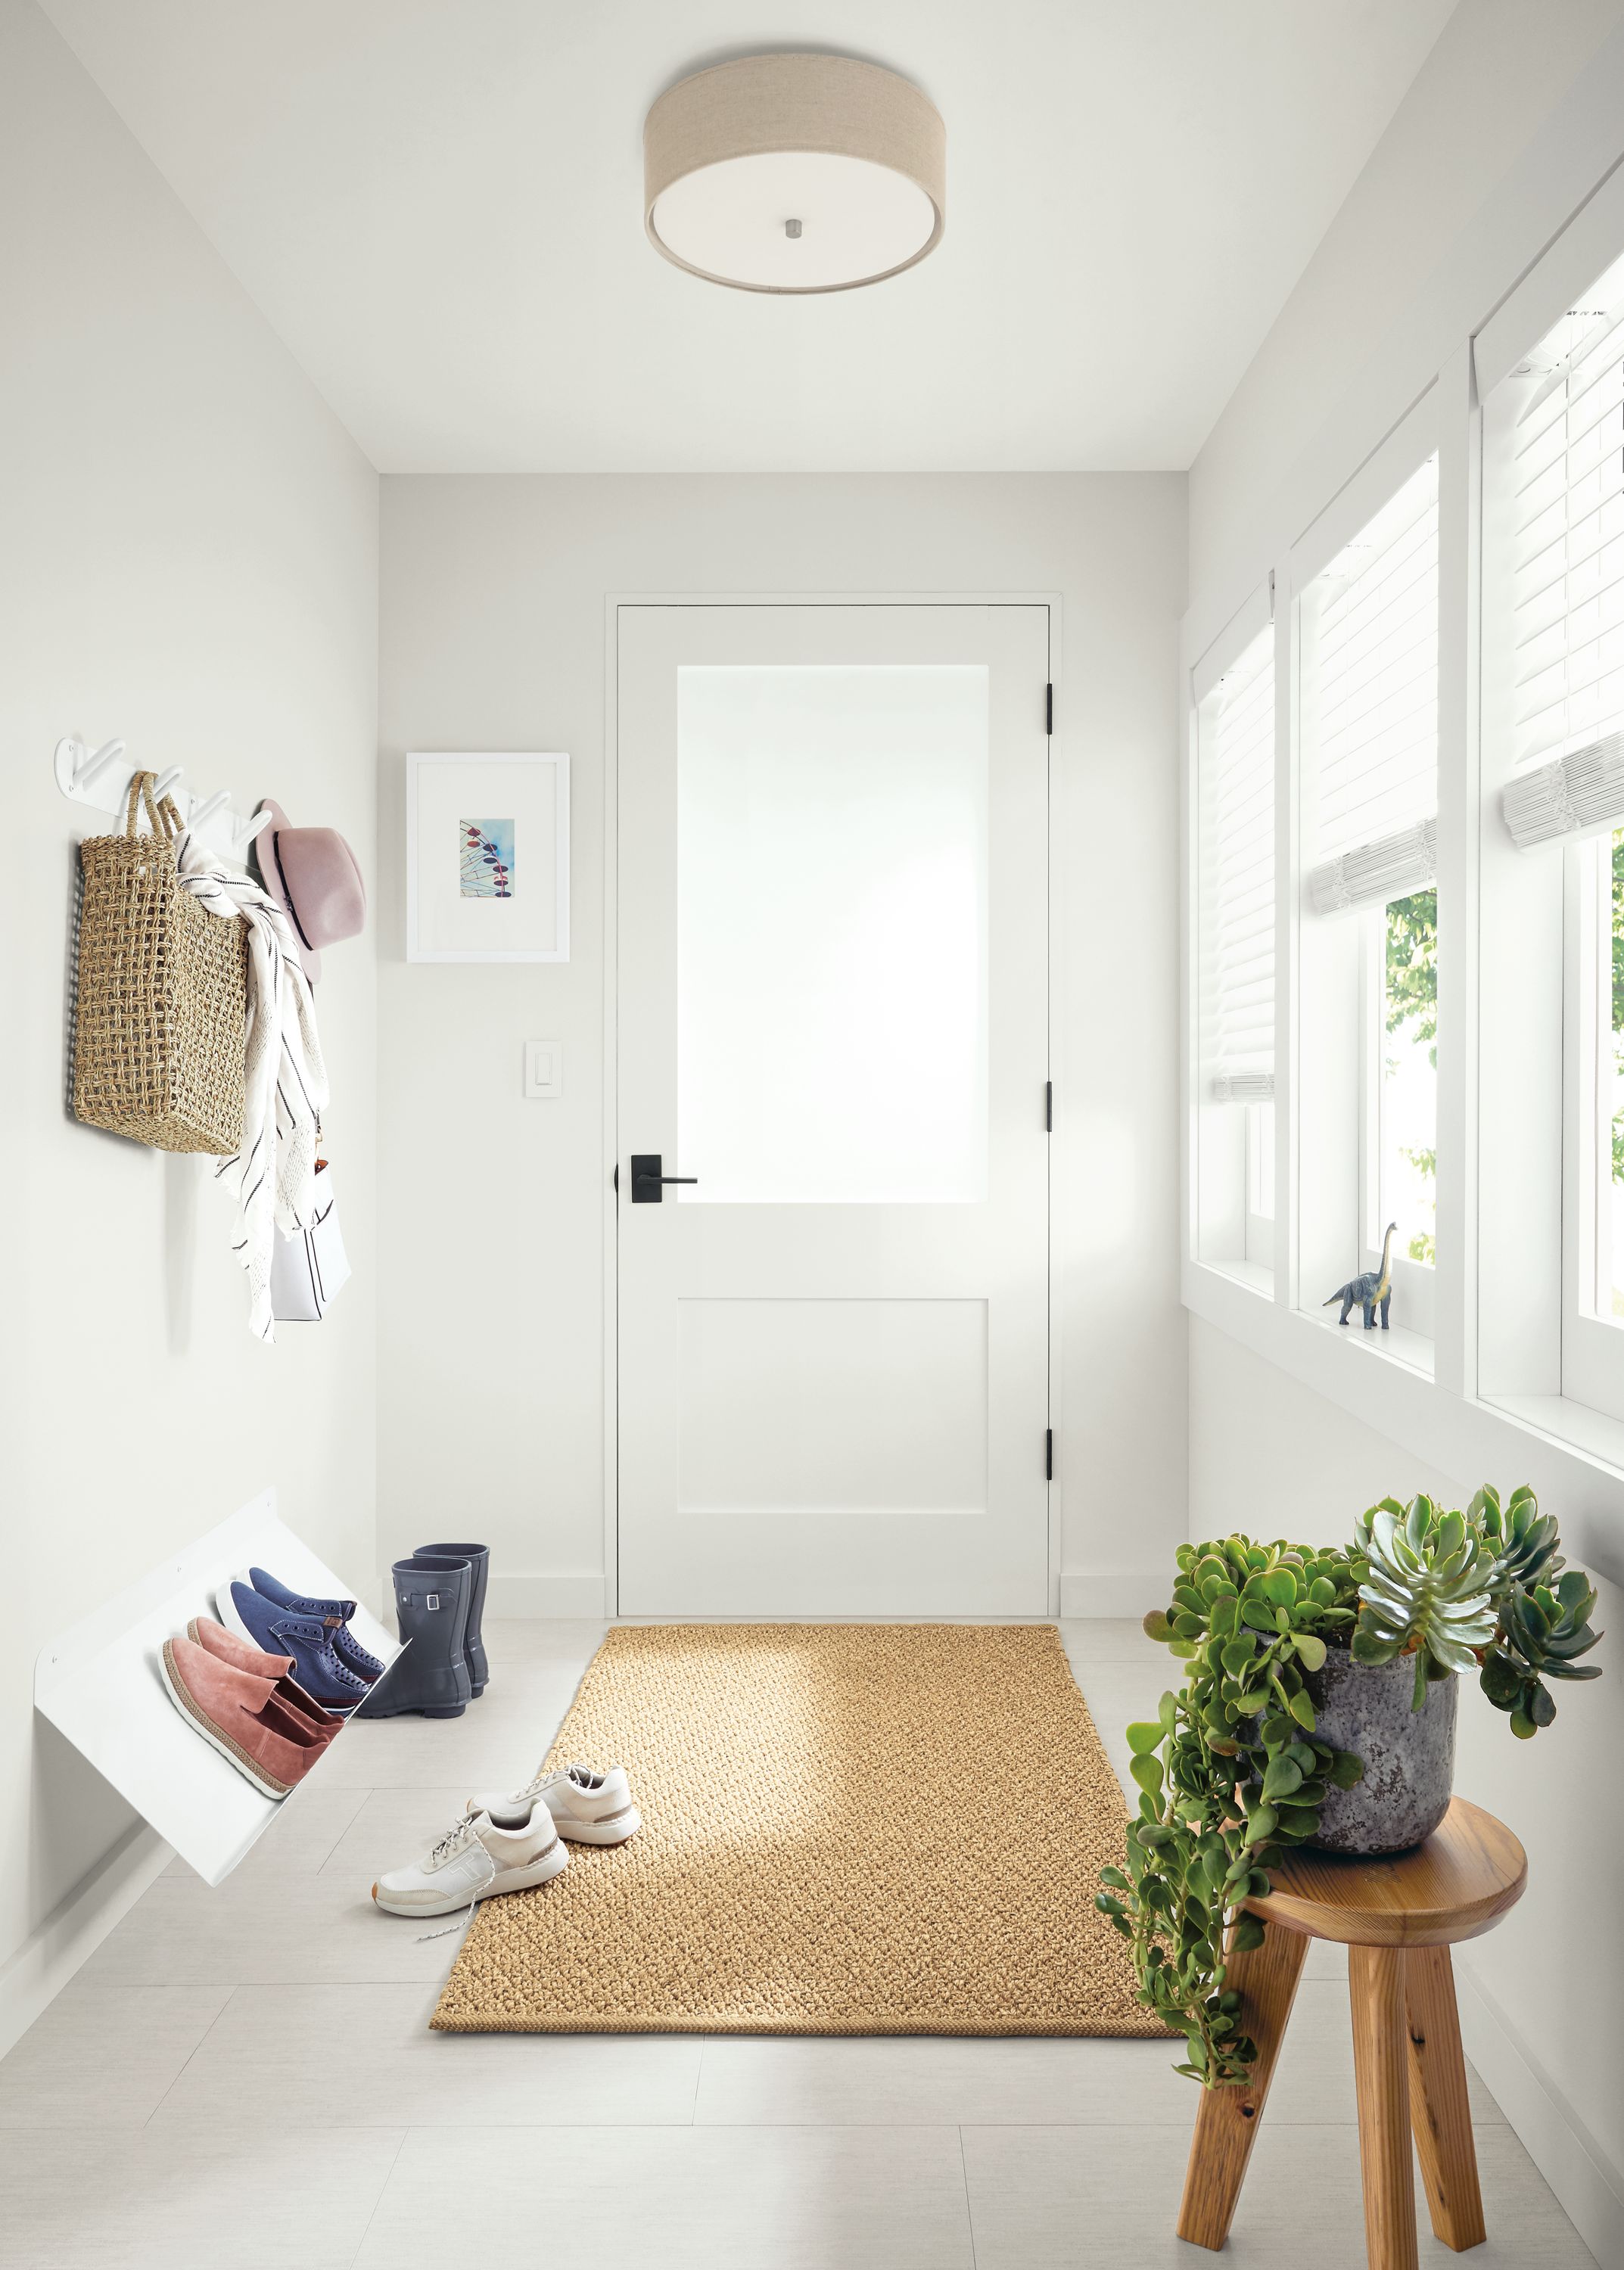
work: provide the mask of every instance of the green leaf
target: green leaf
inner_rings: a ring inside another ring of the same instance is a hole
[[[1262,1804],[1254,1808],[1247,1817],[1247,1832],[1249,1842],[1254,1844],[1261,1844],[1268,1842],[1274,1835],[1278,1823],[1278,1814],[1272,1805]]]
[[[1294,1636],[1293,1643],[1299,1658],[1308,1671],[1316,1673],[1322,1669],[1325,1662],[1327,1651],[1324,1640],[1316,1635],[1306,1632],[1298,1632]]]
[[[1164,1729],[1160,1723],[1137,1722],[1127,1727],[1127,1738],[1131,1751],[1136,1756],[1143,1756],[1158,1748],[1164,1737]]]
[[[1263,1945],[1265,1935],[1264,1925],[1260,1918],[1250,1913],[1243,1913],[1235,1923],[1231,1952],[1253,1951]]]
[[[1299,1789],[1304,1778],[1298,1766],[1288,1758],[1278,1757],[1271,1762],[1265,1772],[1263,1785],[1263,1794],[1265,1803],[1288,1796]]]
[[[1263,1598],[1277,1607],[1291,1607],[1298,1599],[1299,1588],[1296,1575],[1290,1569],[1282,1567],[1264,1572],[1257,1581],[1257,1588]]]
[[[1399,1642],[1381,1637],[1362,1622],[1353,1636],[1350,1651],[1354,1660],[1365,1665],[1379,1665],[1391,1661],[1398,1651]]]
[[[1274,1610],[1264,1601],[1256,1599],[1242,1599],[1239,1613],[1242,1621],[1254,1628],[1274,1636],[1276,1628]]]
[[[1143,1628],[1147,1636],[1155,1641],[1164,1643],[1171,1639],[1174,1636],[1169,1617],[1164,1610],[1154,1610],[1146,1613],[1143,1619]]]
[[[1162,1784],[1162,1769],[1159,1761],[1153,1755],[1136,1755],[1131,1759],[1130,1770],[1133,1778],[1146,1794],[1153,1797],[1160,1793]]]
[[[1312,1703],[1305,1692],[1300,1690],[1290,1697],[1289,1707],[1292,1717],[1308,1731],[1314,1732],[1316,1721]]]

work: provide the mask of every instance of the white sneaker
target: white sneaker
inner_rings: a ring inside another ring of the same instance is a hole
[[[627,1840],[641,1825],[624,1769],[617,1767],[603,1771],[578,1763],[542,1774],[511,1795],[490,1794],[470,1799],[471,1807],[505,1823],[527,1813],[538,1801],[546,1806],[560,1836],[570,1841],[601,1846],[616,1845]]]
[[[484,1898],[544,1884],[567,1866],[568,1857],[545,1805],[509,1807],[508,1817],[500,1824],[472,1807],[435,1845],[419,1864],[382,1875],[372,1888],[372,1898],[380,1908],[397,1915],[430,1917],[450,1913]]]

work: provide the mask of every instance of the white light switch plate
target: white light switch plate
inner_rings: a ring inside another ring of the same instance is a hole
[[[548,1039],[526,1042],[524,1056],[524,1093],[526,1097],[549,1099],[561,1096],[562,1059],[561,1043]]]

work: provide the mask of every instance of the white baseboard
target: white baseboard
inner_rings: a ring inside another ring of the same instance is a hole
[[[1563,2209],[1603,2270],[1624,2270],[1624,2176],[1469,1969],[1469,1950],[1457,1949],[1455,1963],[1463,2041],[1468,2056]]]
[[[601,1572],[512,1574],[493,1570],[490,1579],[485,1613],[493,1618],[508,1617],[526,1620],[578,1619],[602,1621],[604,1613],[604,1581]]]
[[[4,2056],[29,2028],[173,1858],[171,1849],[149,1826],[137,1821],[39,1925],[0,1970],[0,2056]]]
[[[1153,1567],[1062,1569],[1060,1579],[1060,1615],[1064,1618],[1131,1618],[1138,1622],[1151,1606],[1165,1606],[1170,1587],[1166,1562]]]

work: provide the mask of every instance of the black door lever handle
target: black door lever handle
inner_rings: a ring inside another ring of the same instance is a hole
[[[661,1154],[633,1154],[630,1161],[633,1189],[633,1203],[662,1203],[663,1187],[667,1184],[695,1184],[699,1177],[663,1174]]]

